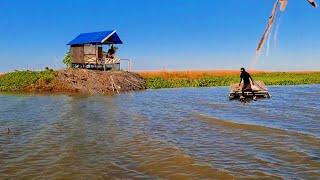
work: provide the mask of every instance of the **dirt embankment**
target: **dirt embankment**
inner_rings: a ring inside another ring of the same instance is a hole
[[[37,92],[72,92],[70,93],[77,92],[87,94],[118,94],[124,92],[137,91],[146,89],[146,82],[142,77],[135,73],[128,72],[122,71],[106,71],[108,72],[79,69],[67,69],[65,70],[57,71],[55,79],[49,82],[39,80],[37,83],[28,88],[28,91]]]

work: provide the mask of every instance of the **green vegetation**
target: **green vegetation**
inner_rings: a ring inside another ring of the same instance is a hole
[[[31,86],[37,82],[40,81],[49,83],[50,82],[55,78],[56,73],[51,69],[48,68],[44,71],[17,71],[5,74],[0,76],[0,91],[16,91],[23,90]]]
[[[146,74],[138,73],[143,76],[147,84],[147,88],[153,89],[164,88],[200,87],[227,86],[239,82],[239,73],[229,73],[224,74],[220,72],[218,73],[214,72],[201,74],[202,73],[185,73],[175,72],[173,73],[144,73]],[[31,88],[36,87],[42,88],[49,84],[54,84],[57,76],[57,72],[56,72],[51,69],[47,68],[43,71],[17,71],[0,75],[0,91],[20,91],[27,90]],[[268,73],[261,72],[256,73],[252,73],[253,80],[259,80],[263,81],[267,85],[288,85],[311,84],[320,84],[320,72],[266,72]]]
[[[311,72],[299,73],[282,72],[278,72],[274,73],[260,73],[252,76],[255,79],[264,81],[266,85],[291,85],[310,84],[319,84],[320,82],[320,72]]]
[[[152,89],[165,88],[170,88],[191,87],[201,87],[224,86],[228,86],[234,83],[238,83],[240,79],[239,80],[239,75],[227,75],[223,76],[219,75],[218,76],[212,75],[208,75],[210,76],[206,76],[194,79],[195,78],[174,78],[152,77],[145,77],[147,83],[147,87]],[[320,72],[301,73],[287,72],[275,72],[273,73],[262,73],[252,74],[253,80],[259,80],[263,81],[267,85],[289,85],[312,84],[320,84]]]
[[[64,56],[62,63],[63,61],[63,65],[64,63],[67,67],[71,67],[72,65],[72,61],[71,57],[70,52],[68,52],[65,54],[65,58]]]

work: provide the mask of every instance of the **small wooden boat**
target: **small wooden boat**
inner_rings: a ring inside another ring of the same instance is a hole
[[[253,87],[252,85],[252,90],[254,91],[256,98],[271,98],[271,95],[270,95],[266,86],[263,81],[255,81]],[[242,93],[242,88],[243,84],[242,83],[239,87],[239,84],[232,84],[230,87],[229,99],[231,100],[238,99],[241,97]],[[253,95],[251,91],[245,91],[244,94],[246,98],[253,98]]]

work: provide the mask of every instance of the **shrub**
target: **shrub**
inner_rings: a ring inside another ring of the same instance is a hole
[[[65,54],[65,58],[64,56],[62,63],[63,61],[63,65],[64,63],[67,67],[71,67],[72,65],[72,61],[70,52],[68,52]]]
[[[0,91],[17,91],[30,86],[34,84],[39,80],[44,81],[48,83],[52,81],[55,77],[55,72],[50,70],[45,70],[47,71],[17,71],[5,74],[4,75],[0,77]]]

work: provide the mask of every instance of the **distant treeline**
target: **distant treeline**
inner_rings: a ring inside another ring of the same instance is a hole
[[[228,86],[234,83],[239,83],[240,78],[239,77],[240,72],[234,71],[160,71],[154,72],[138,72],[147,82],[147,87],[152,89],[165,88],[195,87],[203,87],[224,86]],[[312,84],[320,84],[320,72],[252,72],[251,74],[254,80],[259,80],[263,81],[267,85],[289,85]]]

